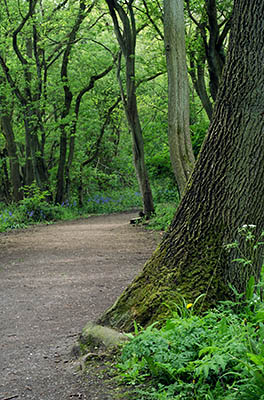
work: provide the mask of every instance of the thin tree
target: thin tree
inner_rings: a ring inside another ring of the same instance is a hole
[[[210,120],[212,119],[213,109],[213,103],[216,99],[217,94],[225,61],[225,52],[226,43],[232,22],[232,1],[227,2],[223,5],[221,1],[211,0],[204,0],[204,4],[200,4],[200,17],[195,6],[195,11],[191,9],[190,0],[185,0],[187,10],[191,23],[195,28],[194,40],[189,41],[188,50],[190,67],[189,70],[193,85]],[[209,88],[207,88],[207,80]],[[207,71],[209,76],[207,77]]]
[[[133,149],[134,163],[138,181],[143,201],[143,211],[148,216],[154,211],[154,207],[151,189],[144,157],[144,146],[142,130],[140,122],[137,104],[135,74],[135,59],[136,39],[137,33],[134,13],[132,8],[133,0],[126,1],[126,4],[128,14],[118,1],[114,0],[106,0],[113,22],[117,39],[121,50],[118,68],[118,81],[120,86],[121,96],[127,119],[132,135]],[[123,87],[122,80],[120,76],[121,62],[121,54],[125,57],[126,79],[126,94]]]
[[[179,295],[184,296],[187,302],[193,302],[199,295],[204,294],[201,305],[203,309],[210,307],[220,300],[232,298],[231,284],[240,294],[244,292],[250,276],[259,279],[262,262],[261,252],[256,249],[254,262],[244,266],[232,261],[240,256],[236,247],[228,251],[225,245],[237,240],[238,228],[244,225],[255,224],[255,235],[260,235],[264,227],[264,168],[264,107],[264,27],[263,23],[264,5],[263,0],[234,0],[233,21],[227,58],[215,106],[213,119],[194,170],[184,195],[169,230],[141,273],[123,293],[114,305],[101,316],[100,323],[110,325],[124,329],[132,329],[134,319],[144,326],[161,317],[165,311],[164,302],[177,301]]]

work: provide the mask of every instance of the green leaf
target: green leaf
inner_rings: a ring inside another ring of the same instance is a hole
[[[199,353],[199,357],[203,356],[205,354],[211,354],[215,352],[220,350],[219,347],[215,346],[210,346],[206,347],[200,350]]]
[[[251,300],[253,298],[255,287],[255,280],[254,276],[251,276],[249,279],[246,290],[246,298],[247,300]]]
[[[264,357],[260,355],[258,355],[251,353],[247,353],[247,356],[251,359],[249,360],[253,361],[255,365],[259,366],[264,367]]]

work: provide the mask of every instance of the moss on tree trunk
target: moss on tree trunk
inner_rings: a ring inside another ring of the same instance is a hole
[[[163,317],[166,310],[164,303],[175,302],[180,295],[185,297],[186,301],[193,302],[199,295],[204,294],[200,305],[203,309],[210,307],[222,299],[229,299],[232,294],[228,284],[233,285],[239,293],[245,291],[249,276],[254,275],[258,280],[262,263],[260,251],[256,255],[254,264],[246,267],[232,261],[239,256],[236,248],[228,252],[224,246],[237,240],[238,228],[246,224],[256,224],[256,236],[264,230],[264,187],[263,182],[264,150],[264,27],[263,23],[264,5],[263,0],[236,0],[234,6],[234,14],[227,60],[218,94],[211,126],[184,195],[168,232],[140,274],[123,293],[114,305],[101,316],[100,323],[127,330],[132,329],[134,319],[143,326]]]

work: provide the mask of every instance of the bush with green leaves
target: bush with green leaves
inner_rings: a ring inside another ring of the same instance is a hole
[[[139,391],[144,398],[149,399],[200,400],[259,400],[264,398],[264,309],[263,304],[258,312],[258,316],[253,320],[247,320],[245,314],[237,315],[227,308],[211,311],[202,316],[191,315],[181,317],[176,311],[160,330],[151,325],[134,337],[123,349],[121,361],[118,365],[123,381],[134,384],[148,383],[144,390]]]
[[[151,229],[158,230],[166,231],[166,230],[172,221],[173,218],[176,211],[176,204],[170,203],[160,203],[155,206],[155,214],[153,215],[148,223],[147,227]]]
[[[35,184],[25,188],[25,197],[18,205],[14,204],[8,206],[4,203],[0,203],[0,233],[12,229],[25,228],[29,225],[36,223],[49,223],[58,220],[67,220],[89,215],[94,214],[106,214],[134,209],[140,209],[142,205],[141,195],[136,188],[126,188],[120,191],[93,193],[85,199],[83,207],[78,207],[77,200],[74,199],[70,200],[66,199],[61,205],[54,205],[48,201],[49,195],[49,191],[42,191]]]
[[[0,232],[4,232],[11,229],[26,228],[27,224],[23,222],[23,218],[20,212],[18,212],[17,208],[13,207],[12,206],[7,208],[7,207],[4,203],[0,204]]]
[[[24,217],[25,221],[39,222],[44,221],[49,221],[59,219],[62,213],[61,207],[52,204],[48,202],[50,195],[49,191],[43,190],[43,191],[34,183],[29,186],[24,186],[23,190],[25,198],[19,202],[19,210]]]
[[[127,383],[138,385],[139,399],[176,400],[264,400],[264,305],[262,296],[264,285],[264,265],[260,281],[257,285],[253,276],[249,278],[246,293],[239,294],[233,289],[237,301],[226,301],[219,304],[217,308],[202,315],[195,315],[194,310],[202,295],[192,304],[186,304],[183,298],[171,310],[171,316],[159,330],[154,324],[139,333],[136,326],[136,334],[123,350],[120,362],[118,366],[122,379]],[[248,250],[233,262],[240,262],[242,268],[246,268],[253,262],[256,250],[264,244],[261,239],[263,234],[258,239],[254,233],[255,225],[246,225],[239,230],[242,241],[227,246],[239,248],[241,244]],[[146,385],[141,387],[142,382]]]

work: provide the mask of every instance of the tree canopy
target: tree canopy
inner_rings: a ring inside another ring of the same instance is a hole
[[[87,2],[70,0],[59,2],[32,0],[20,3],[16,0],[1,0],[0,36],[0,94],[1,100],[0,161],[2,167],[0,177],[1,199],[7,202],[22,200],[25,187],[35,182],[41,190],[49,190],[49,200],[61,204],[65,199],[76,198],[83,205],[85,193],[108,188],[114,189],[123,185],[137,185],[134,177],[144,175],[142,168],[148,170],[150,184],[144,188],[139,181],[144,203],[144,193],[151,193],[150,187],[157,178],[168,179],[175,184],[169,159],[169,146],[167,136],[167,83],[163,20],[163,6],[161,2],[107,2],[102,0]],[[202,48],[194,45],[195,36],[203,37],[194,22],[209,18],[195,2],[187,2],[185,11],[186,21],[186,37],[189,73],[191,114],[190,119],[193,148],[196,156],[201,145],[208,122],[201,94],[197,89],[198,63],[193,64]],[[126,58],[119,37],[125,33],[122,19],[133,16],[135,53]],[[136,146],[138,142],[134,140],[133,146],[127,133],[135,126],[141,127],[145,166],[139,164],[134,174],[133,160],[137,166]],[[138,116],[136,125],[129,120],[126,107],[130,89],[137,102]],[[116,27],[109,8],[110,3],[122,8],[124,13],[116,16],[121,34],[115,38]],[[223,31],[229,15],[218,3],[219,32]],[[207,78],[208,64],[203,64],[203,82],[208,98],[212,97],[209,91],[210,82]],[[127,62],[134,63],[134,71],[131,75],[127,68]],[[145,208],[154,209],[150,202]],[[190,57],[191,51],[196,57]]]

